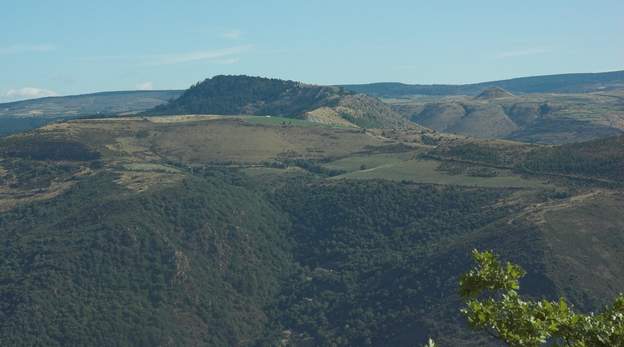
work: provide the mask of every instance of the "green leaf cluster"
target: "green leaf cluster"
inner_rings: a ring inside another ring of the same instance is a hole
[[[587,315],[575,312],[563,297],[556,301],[523,299],[519,293],[519,280],[525,273],[521,267],[512,263],[501,264],[493,252],[488,251],[480,252],[474,249],[473,257],[478,265],[460,278],[460,294],[467,299],[466,307],[461,310],[472,327],[482,330],[511,346],[526,347],[543,345],[584,347],[595,346],[624,346],[624,295],[620,295],[610,307],[605,308],[602,313]]]

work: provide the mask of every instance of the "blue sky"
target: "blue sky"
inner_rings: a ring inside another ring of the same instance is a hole
[[[624,69],[624,0],[577,1],[573,0],[474,1],[337,1],[259,1],[129,1],[56,1],[2,0],[0,8],[0,102],[47,95],[63,95],[109,90],[154,89],[178,89],[217,74],[246,74],[290,79],[322,84],[361,83],[381,81],[397,81],[409,83],[465,83],[532,75],[574,72],[594,72]]]

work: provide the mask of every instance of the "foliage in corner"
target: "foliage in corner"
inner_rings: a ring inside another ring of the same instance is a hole
[[[525,273],[521,267],[512,263],[501,264],[494,253],[488,251],[480,252],[474,249],[473,257],[478,265],[460,278],[460,293],[467,301],[466,307],[461,310],[472,327],[486,332],[511,346],[524,347],[539,346],[547,343],[553,346],[591,347],[596,346],[624,346],[624,295],[620,295],[611,306],[604,309],[602,313],[585,315],[574,312],[563,297],[557,301],[541,300],[537,301],[525,300],[518,295],[519,280]]]

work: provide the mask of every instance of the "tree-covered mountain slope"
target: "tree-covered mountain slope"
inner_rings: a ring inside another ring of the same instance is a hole
[[[420,129],[364,129],[340,127],[289,118],[246,116],[156,116],[80,120],[58,123],[0,140],[0,341],[4,345],[182,345],[233,346],[421,346],[430,335],[442,346],[496,346],[488,337],[471,331],[457,310],[463,305],[457,291],[457,277],[471,267],[470,252],[473,248],[490,249],[524,267],[531,274],[522,281],[522,294],[552,298],[564,295],[581,310],[597,309],[624,287],[621,209],[622,176],[617,176],[620,138],[563,146],[547,146],[446,135]],[[596,168],[571,164],[566,158],[577,158]]]
[[[288,273],[290,256],[280,217],[267,203],[252,193],[217,178],[186,178],[167,188],[142,194],[134,194],[116,183],[114,175],[99,173],[81,179],[63,194],[51,200],[18,207],[0,216],[2,246],[0,300],[2,307],[0,338],[3,345],[214,345],[244,345],[261,337],[269,320],[264,308],[273,301],[279,287],[280,276]]]
[[[292,81],[248,76],[228,76],[220,75],[205,80],[192,86],[177,99],[146,112],[150,115],[205,114],[224,115],[245,115],[278,116],[306,119],[331,124],[351,124],[355,126],[385,128],[402,127],[406,125],[406,121],[389,107],[374,97],[354,94],[339,87],[310,85]]]
[[[519,173],[543,175],[554,177],[605,184],[620,185],[624,183],[624,136],[616,136],[597,140],[554,146],[537,146],[518,143],[493,140],[489,141],[454,141],[442,143],[427,154],[436,158],[487,166],[511,169]]]

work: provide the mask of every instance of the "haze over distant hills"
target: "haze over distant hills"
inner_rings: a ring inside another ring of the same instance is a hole
[[[573,93],[597,91],[618,88],[624,88],[624,70],[620,71],[595,73],[581,73],[523,77],[506,80],[495,81],[461,85],[431,85],[407,84],[391,82],[349,85],[342,85],[348,90],[383,97],[401,97],[417,95],[447,96],[452,95],[476,95],[489,88],[498,87],[513,93]],[[184,90],[156,90],[154,91],[115,91],[69,96],[49,97],[4,103],[0,103],[0,117],[11,116],[53,116],[92,115],[100,113],[117,114],[141,112],[181,96]]]
[[[403,97],[411,95],[428,95],[433,96],[456,95],[476,95],[485,89],[495,87],[499,87],[513,93],[580,93],[605,90],[624,87],[624,70],[619,71],[594,73],[576,73],[523,77],[504,80],[459,85],[447,84],[434,84],[430,85],[418,84],[407,84],[392,82],[387,82],[364,84],[358,84],[342,85],[347,89],[357,92],[382,97]]]
[[[146,110],[178,97],[183,92],[176,90],[155,90],[151,91],[116,91],[67,96],[49,97],[5,103],[0,104],[0,117],[7,116],[18,116],[22,117],[33,116],[43,117],[76,116],[103,114],[114,115],[135,113]]]
[[[85,116],[99,117],[142,113],[148,115],[180,114],[267,115],[310,120],[319,123],[354,126],[366,128],[394,128],[418,124],[439,131],[486,138],[504,138],[537,143],[561,143],[582,141],[620,134],[624,128],[624,91],[624,70],[614,72],[570,74],[527,77],[465,85],[409,85],[394,83],[338,86],[321,86],[275,79],[245,76],[215,76],[193,86],[189,90],[107,92],[74,96],[53,97],[0,104],[0,135],[31,129],[53,121]],[[385,98],[380,101],[376,96]]]
[[[83,116],[132,114],[146,110],[166,102],[179,96],[183,91],[169,90],[159,90],[157,91],[121,91],[103,92],[70,96],[48,97],[0,104],[0,136],[31,129],[56,121],[74,118]]]

